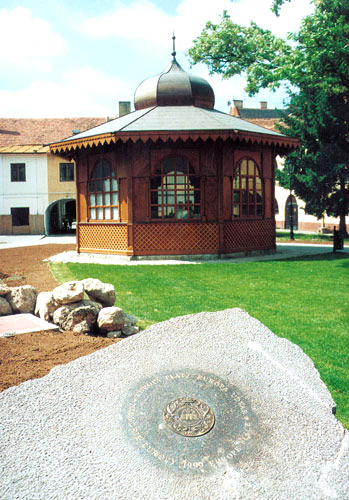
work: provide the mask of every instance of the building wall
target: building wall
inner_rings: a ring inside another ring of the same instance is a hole
[[[319,220],[314,216],[305,213],[305,203],[299,198],[295,197],[297,202],[298,210],[298,231],[302,231],[317,232],[320,228],[324,227],[332,231],[334,227],[339,228],[339,218],[330,217],[326,215],[321,219]],[[290,195],[290,191],[276,184],[275,189],[275,197],[277,201],[279,209],[279,213],[275,214],[276,229],[285,229],[285,224],[286,204],[287,200]],[[281,158],[277,157],[278,168],[282,168],[283,162]],[[349,230],[349,217],[346,217],[347,230]]]
[[[0,234],[42,234],[44,231],[44,213],[48,203],[48,196],[47,159],[46,154],[1,154],[0,159],[0,215],[1,219]],[[12,226],[11,208],[29,208],[29,224],[24,226]],[[15,182],[11,182],[11,163],[25,163],[25,181]]]
[[[60,181],[60,163],[68,163],[70,161],[48,153],[47,158],[48,182],[48,203],[50,204],[55,201],[65,198],[76,199],[76,193],[75,180],[76,176],[74,164],[74,181]]]

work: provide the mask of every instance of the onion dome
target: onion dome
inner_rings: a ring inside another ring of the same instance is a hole
[[[144,80],[136,89],[134,100],[135,109],[138,110],[156,106],[194,106],[213,110],[215,98],[213,90],[208,82],[204,78],[192,75],[184,71],[175,58],[176,53],[174,49],[172,54],[173,59],[168,68],[161,74]]]

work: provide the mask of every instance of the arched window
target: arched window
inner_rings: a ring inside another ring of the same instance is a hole
[[[92,172],[89,183],[88,204],[89,220],[114,220],[119,218],[118,183],[114,171],[109,163],[104,160],[100,160],[95,166]]]
[[[233,181],[233,191],[232,195],[233,203],[233,218],[261,217],[263,214],[263,195],[262,182],[257,164],[251,159],[242,159],[239,163],[235,171]]]
[[[157,169],[153,178],[151,178],[151,191],[150,195],[151,203],[151,219],[155,219],[188,220],[200,218],[200,177],[196,175],[188,160],[182,157],[171,157],[163,160]]]

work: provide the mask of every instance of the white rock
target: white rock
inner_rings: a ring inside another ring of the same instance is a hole
[[[117,331],[122,329],[125,325],[125,315],[124,311],[120,308],[113,306],[115,307],[110,307],[104,308],[99,312],[98,319],[98,327],[103,330],[110,331]]]
[[[33,313],[35,308],[36,300],[37,296],[37,292],[35,288],[29,285],[23,285],[25,286],[14,287],[10,288],[10,292],[6,295],[6,299],[9,303],[12,309],[13,313]]]
[[[87,335],[87,334],[91,333],[91,327],[88,323],[87,321],[83,321],[74,326],[73,331],[74,333],[83,334]]]
[[[84,289],[83,284],[79,281],[71,281],[63,284],[57,287],[53,291],[53,295],[54,299],[57,303],[62,305],[79,302],[83,299],[84,295]]]
[[[51,321],[54,313],[60,306],[54,299],[52,292],[40,292],[37,297],[35,310],[35,314],[46,321]]]
[[[88,300],[83,300],[77,303],[65,305],[56,310],[53,316],[53,321],[63,330],[69,330],[74,329],[80,323],[84,322],[88,325],[90,330],[94,328],[97,322],[98,313],[102,308],[101,304]]]
[[[12,313],[12,309],[9,303],[5,298],[1,297],[0,298],[0,316],[4,316],[11,315]]]
[[[10,286],[9,288],[5,283],[1,283],[0,281],[0,296],[4,296],[8,294],[10,290]]]
[[[113,285],[108,283],[104,283],[98,279],[88,278],[81,281],[83,283],[84,289],[89,298],[94,301],[99,302],[105,307],[113,306],[115,304],[116,296],[115,289]]]

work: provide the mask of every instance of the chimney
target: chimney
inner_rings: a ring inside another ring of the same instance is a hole
[[[131,102],[129,101],[119,101],[119,117],[121,117],[131,112]]]
[[[260,101],[260,109],[262,110],[266,110],[267,108],[267,102],[265,101]]]
[[[243,100],[235,100],[234,98],[233,102],[236,108],[238,109],[242,109],[243,107]]]

